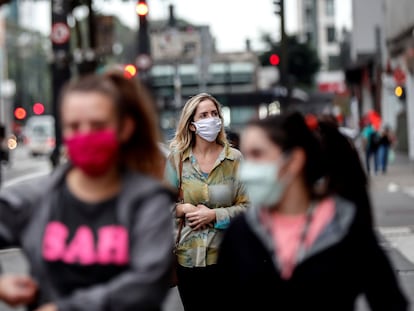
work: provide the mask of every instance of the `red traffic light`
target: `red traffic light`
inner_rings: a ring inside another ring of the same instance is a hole
[[[25,119],[26,115],[27,115],[26,111],[23,107],[19,107],[14,110],[14,115],[17,120],[21,120]]]
[[[44,105],[41,103],[35,103],[33,106],[33,110],[34,114],[39,115],[43,114],[45,110]]]
[[[145,16],[147,15],[149,11],[148,6],[146,2],[141,0],[137,2],[136,7],[136,13],[140,16]]]
[[[133,78],[137,73],[137,68],[132,64],[128,64],[124,66],[124,77],[128,79]]]
[[[272,66],[276,66],[279,65],[280,61],[280,59],[279,55],[275,54],[271,54],[269,58],[269,61]]]

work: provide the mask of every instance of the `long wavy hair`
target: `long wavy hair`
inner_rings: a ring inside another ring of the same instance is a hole
[[[159,180],[163,178],[165,159],[160,149],[159,144],[161,135],[159,130],[157,114],[155,110],[155,106],[144,85],[137,81],[125,78],[122,73],[116,70],[112,70],[102,75],[91,74],[72,81],[63,89],[60,95],[60,103],[67,94],[73,92],[96,92],[104,95],[110,98],[114,104],[115,110],[117,114],[120,127],[126,118],[131,118],[135,125],[134,130],[129,140],[124,143],[120,146],[119,167],[139,172],[153,177]]]
[[[228,144],[224,127],[224,122],[221,109],[221,106],[217,99],[211,95],[207,93],[199,93],[188,100],[184,106],[178,123],[176,132],[174,137],[170,143],[170,150],[181,153],[187,149],[194,144],[195,137],[195,133],[189,129],[192,122],[194,122],[194,116],[198,106],[202,101],[207,100],[211,100],[215,105],[217,109],[219,117],[222,122],[222,127],[215,141],[219,144],[224,145]]]

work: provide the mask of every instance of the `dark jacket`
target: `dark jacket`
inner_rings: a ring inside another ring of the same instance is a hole
[[[47,302],[53,302],[57,304],[60,311],[75,310],[79,311],[128,310],[160,310],[162,302],[168,293],[173,243],[173,226],[170,213],[173,202],[172,194],[156,181],[146,176],[130,173],[124,175],[122,189],[117,201],[116,213],[121,223],[128,229],[130,238],[130,261],[127,270],[105,284],[97,284],[91,287],[77,290],[69,297],[61,297],[53,287],[46,270],[45,263],[42,258],[42,240],[44,229],[50,215],[52,204],[58,204],[55,190],[63,181],[69,166],[65,166],[55,170],[52,175],[45,178],[3,189],[0,194],[0,248],[12,246],[21,247],[28,260],[31,267],[31,274],[38,283],[40,288],[37,304],[41,305]]]
[[[253,208],[234,220],[226,232],[220,250],[218,262],[221,273],[221,290],[225,303],[219,306],[221,310],[285,310],[346,311],[353,310],[358,295],[365,294],[372,310],[408,310],[407,301],[400,288],[388,259],[380,247],[372,229],[361,221],[362,217],[356,217],[355,207],[349,201],[335,197],[335,215],[332,221],[324,230],[301,261],[297,265],[290,279],[281,279],[278,261],[270,235],[259,221],[258,209]]]

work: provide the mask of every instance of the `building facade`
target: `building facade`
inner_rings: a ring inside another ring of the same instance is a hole
[[[161,115],[161,125],[168,139],[177,121],[177,116],[188,98],[200,92],[207,92],[216,97],[222,105],[226,123],[225,125],[234,129],[240,127],[259,111],[259,106],[263,103],[269,104],[282,95],[268,92],[262,89],[259,79],[262,68],[257,55],[246,46],[246,50],[232,53],[221,53],[216,51],[213,38],[208,25],[195,25],[174,17],[174,11],[171,6],[169,19],[165,20],[151,21],[150,28],[151,53],[153,62],[151,69],[151,86],[155,94]],[[275,109],[272,105],[268,110]]]
[[[407,148],[410,159],[414,161],[414,16],[412,13],[414,10],[414,2],[410,0],[385,0],[385,34],[387,50],[390,61],[390,69],[393,74],[393,80],[401,85],[405,93],[402,102],[402,113],[399,121],[404,125],[406,132]],[[401,74],[396,75],[396,71]]]
[[[340,45],[339,44],[338,31],[336,27],[336,0],[298,0],[298,33],[302,41],[310,43],[317,51],[322,64],[322,71],[338,70],[339,66]]]

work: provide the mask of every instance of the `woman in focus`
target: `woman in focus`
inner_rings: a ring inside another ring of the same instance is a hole
[[[215,305],[207,302],[205,298],[213,294],[218,282],[221,282],[221,276],[217,270],[217,253],[224,231],[235,216],[245,211],[248,205],[248,200],[244,187],[240,181],[237,173],[242,157],[239,151],[229,146],[223,126],[223,119],[219,102],[212,95],[201,93],[189,99],[184,107],[177,127],[176,134],[170,145],[171,153],[167,161],[166,174],[166,179],[173,188],[179,190],[181,184],[183,195],[183,201],[177,203],[173,212],[177,222],[184,221],[176,253],[178,257],[178,289],[185,311],[195,311],[210,310]]]

